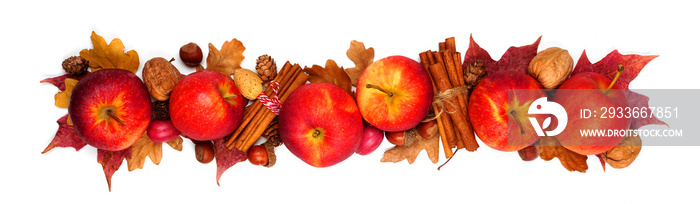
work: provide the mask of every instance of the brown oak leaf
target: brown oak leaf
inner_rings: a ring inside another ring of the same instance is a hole
[[[178,151],[182,151],[183,147],[183,141],[182,137],[178,137],[176,138],[166,142],[170,147]]]
[[[540,146],[540,158],[546,161],[549,161],[556,157],[558,158],[563,167],[570,171],[577,171],[585,173],[588,168],[586,161],[588,157],[571,151],[562,146],[559,142],[555,137],[543,137],[539,140]]]
[[[311,67],[306,67],[302,70],[309,75],[309,83],[328,83],[333,84],[348,92],[352,96],[356,95],[352,91],[352,84],[350,78],[343,68],[338,66],[335,61],[329,59],[326,61],[325,68],[318,65],[314,65]]]
[[[146,157],[149,157],[154,164],[158,165],[162,158],[162,143],[153,142],[145,132],[131,147],[131,157],[126,159],[129,171],[132,171],[136,169],[142,169],[145,163]],[[182,151],[182,140],[181,136],[176,138],[166,143],[178,151]]]
[[[145,163],[146,157],[150,157],[151,161],[158,166],[162,158],[162,143],[157,143],[152,141],[145,132],[131,147],[131,157],[126,159],[129,171],[132,171],[136,169],[142,169]]]
[[[369,65],[373,63],[374,57],[374,49],[371,47],[367,48],[366,49],[364,43],[354,40],[350,43],[350,47],[346,53],[347,57],[355,64],[355,67],[345,69],[345,71],[349,77],[353,86],[357,86],[358,81],[360,76]]]
[[[439,137],[424,138],[418,135],[411,146],[395,146],[394,148],[390,149],[385,152],[381,162],[391,162],[396,163],[405,160],[407,160],[409,164],[412,164],[416,159],[418,155],[421,151],[425,149],[432,163],[437,163],[439,159]],[[408,131],[415,131],[415,129],[412,129]]]
[[[97,158],[98,162],[102,165],[106,178],[108,185],[109,191],[111,191],[111,179],[113,174],[118,170],[122,163],[125,158],[131,157],[131,148],[127,148],[119,151],[109,151],[98,149],[97,152]]]
[[[59,128],[54,137],[48,146],[43,150],[42,154],[47,152],[56,147],[73,147],[77,151],[83,148],[86,144],[79,136],[75,130],[72,125],[69,125],[68,120],[68,114],[67,114],[56,121],[59,125]]]
[[[54,96],[56,106],[62,108],[68,108],[68,106],[71,94],[74,87],[78,82],[78,80],[71,78],[65,78],[64,85],[64,91],[62,91],[58,93]]]
[[[114,38],[108,45],[103,37],[98,35],[93,31],[91,36],[91,40],[93,45],[93,49],[84,49],[80,51],[80,56],[88,61],[93,72],[102,69],[122,69],[130,71],[135,74],[139,66],[139,59],[138,54],[135,50],[130,50],[125,53],[124,50],[124,46],[122,42],[119,38]]]
[[[217,168],[217,173],[216,177],[217,185],[219,185],[219,180],[222,174],[229,168],[239,162],[245,161],[247,158],[245,152],[241,151],[236,148],[233,148],[229,150],[226,146],[226,142],[224,138],[213,140],[215,151],[215,156]]]
[[[217,49],[213,44],[209,43],[209,51],[207,59],[207,70],[211,70],[216,71],[225,75],[229,76],[233,74],[233,70],[242,68],[240,64],[245,58],[243,54],[246,48],[243,46],[242,42],[234,38],[233,40],[229,41],[225,41],[220,50]]]

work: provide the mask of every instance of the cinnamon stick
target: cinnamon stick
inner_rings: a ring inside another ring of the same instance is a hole
[[[252,120],[256,118],[255,116],[268,109],[264,107],[260,101],[256,101],[248,107],[244,112],[244,116],[242,121],[234,132],[229,137],[226,142],[226,146],[231,149],[235,140],[239,137],[243,130],[245,130]],[[278,75],[273,79],[281,84],[285,84],[292,76],[294,72],[291,64],[288,60],[280,71]],[[264,93],[269,96],[273,94],[273,90],[271,88],[267,88]]]
[[[240,146],[237,146],[238,149],[245,152],[258,140],[261,135],[265,130],[269,124],[277,115],[271,112],[265,112],[262,123],[260,123],[265,125],[254,126],[255,129],[250,136],[249,140],[248,140]],[[290,83],[290,85],[287,90],[283,93],[281,98],[280,96],[280,101],[283,105],[287,98],[294,90],[307,82],[309,77],[302,72],[294,81]]]
[[[444,118],[446,118],[446,115],[439,115],[437,119],[438,129],[440,135],[443,148],[446,158],[449,158],[453,156],[451,149],[453,146],[448,140],[446,131],[444,122]],[[430,71],[428,69],[429,63],[428,56],[428,52],[424,52],[419,54],[420,60],[421,58],[421,63],[424,68],[428,73],[431,80],[434,95],[438,93],[437,88],[432,78]],[[437,116],[438,112],[438,108],[436,104],[432,104],[433,111]]]
[[[459,131],[460,137],[464,145],[466,150],[470,151],[474,151],[479,147],[475,139],[472,129],[469,127],[467,119],[463,113],[460,110],[450,109],[451,106],[445,106],[457,130]],[[452,88],[448,77],[445,69],[443,65],[439,63],[428,66],[429,70],[434,77],[438,90],[443,91],[447,90]],[[449,103],[459,104],[458,97],[453,97],[448,99]],[[438,58],[436,55],[436,59]]]
[[[453,132],[454,137],[452,139],[456,145],[458,149],[463,148],[464,148],[464,146],[461,137],[461,132],[460,131],[455,129],[456,128],[455,123],[456,123],[452,117],[448,117],[452,119],[451,123],[452,127],[449,131]],[[446,67],[445,62],[442,56],[439,52],[431,52],[430,56],[429,54],[429,60],[431,55],[434,62],[433,64],[440,64],[442,68],[440,68],[444,71],[446,71]],[[452,88],[451,81],[450,83],[449,78],[446,74],[441,80],[446,80],[448,83],[449,88],[443,89],[445,90],[440,89],[440,91],[442,91],[447,90]],[[456,103],[451,103],[454,105],[461,106],[458,99],[457,98]],[[437,80],[437,76],[433,79]],[[455,110],[451,111],[449,112],[455,112]]]
[[[453,59],[454,55],[453,53],[449,51],[444,51],[446,52],[439,52],[439,54],[441,54],[446,66],[445,65],[448,75],[449,79],[452,85],[452,87],[460,87],[461,85],[459,76],[462,76],[462,73],[458,72],[458,70],[455,64]],[[466,95],[462,94],[458,94],[458,99],[461,113],[462,112],[467,108],[467,102]]]

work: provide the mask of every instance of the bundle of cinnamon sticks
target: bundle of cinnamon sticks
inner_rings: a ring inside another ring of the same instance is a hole
[[[277,115],[271,111],[258,100],[257,100],[245,109],[243,119],[238,128],[230,135],[226,141],[226,145],[229,149],[236,148],[241,151],[246,152],[259,138],[268,126],[274,119]],[[278,95],[280,101],[283,105],[287,97],[298,87],[306,83],[309,77],[303,72],[301,67],[297,64],[292,65],[288,60],[274,79],[280,84]],[[268,86],[264,93],[271,98],[274,93],[272,88],[272,86]]]
[[[450,149],[456,147],[460,149],[464,148],[469,151],[475,151],[478,147],[471,124],[468,119],[467,105],[468,105],[467,89],[464,79],[461,54],[456,49],[454,36],[439,43],[439,51],[435,52],[430,50],[420,53],[420,59],[423,66],[429,73],[433,82],[433,86],[436,98],[436,102],[433,105],[433,110],[438,117],[436,118],[445,154],[447,158],[452,157],[453,153]]]

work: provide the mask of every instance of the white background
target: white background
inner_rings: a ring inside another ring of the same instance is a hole
[[[39,84],[40,79],[62,75],[61,61],[92,45],[89,38],[93,30],[106,39],[121,38],[127,50],[134,49],[139,53],[141,64],[153,57],[176,58],[179,47],[191,41],[199,44],[206,53],[209,41],[219,48],[224,41],[238,38],[247,48],[242,66],[253,69],[256,56],[267,54],[273,56],[280,66],[287,60],[305,66],[324,64],[327,59],[333,59],[346,68],[354,66],[345,54],[351,40],[358,40],[376,49],[375,59],[393,55],[404,55],[416,59],[419,53],[429,49],[437,50],[437,43],[448,37],[456,37],[458,51],[465,52],[470,35],[497,60],[509,46],[529,45],[543,35],[539,50],[554,46],[566,48],[576,61],[585,48],[591,61],[595,62],[616,48],[623,54],[661,55],[647,65],[630,87],[634,89],[699,89],[696,47],[700,46],[697,21],[700,17],[695,6],[664,1],[611,3],[607,1],[584,1],[576,3],[542,2],[444,2],[440,1],[396,2],[355,1],[340,3],[314,2],[261,2],[257,3],[186,1],[180,2],[112,1],[108,3],[48,1],[41,2],[14,1],[1,3],[0,8],[1,103],[0,200],[27,203],[43,202],[76,203],[174,202],[181,203],[207,202],[214,203],[365,203],[387,202],[398,203],[465,203],[469,201],[507,203],[578,203],[697,202],[699,147],[644,147],[637,160],[628,168],[603,171],[596,157],[588,158],[588,173],[567,172],[557,160],[524,162],[514,153],[499,152],[483,145],[475,152],[460,151],[441,172],[422,152],[415,164],[379,162],[383,152],[392,146],[386,141],[370,156],[355,155],[338,165],[327,168],[312,168],[296,158],[283,147],[278,148],[278,164],[272,168],[254,166],[246,162],[237,164],[223,174],[220,187],[215,182],[216,166],[214,162],[204,165],[195,161],[192,143],[187,142],[182,153],[164,146],[162,163],[158,166],[147,161],[144,169],[128,172],[125,162],[113,176],[112,192],[108,191],[102,168],[96,161],[96,149],[87,146],[78,152],[71,148],[57,148],[45,154],[39,154],[51,140],[57,129],[55,121],[68,112],[53,105],[56,88],[49,84]],[[193,72],[178,61],[174,64],[184,73]]]

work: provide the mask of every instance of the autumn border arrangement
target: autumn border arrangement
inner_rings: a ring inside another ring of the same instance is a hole
[[[386,139],[396,146],[386,151],[380,162],[399,162],[405,160],[412,164],[420,152],[425,149],[431,162],[438,163],[441,144],[445,158],[452,158],[458,150],[476,151],[479,147],[472,122],[469,117],[470,96],[479,83],[492,73],[505,71],[528,74],[548,89],[554,89],[571,76],[581,73],[593,72],[615,80],[629,101],[629,107],[648,107],[649,98],[629,90],[628,85],[648,63],[657,56],[624,55],[615,50],[596,63],[590,63],[584,51],[575,66],[567,51],[560,48],[550,48],[537,52],[541,36],[532,44],[519,47],[510,47],[498,61],[492,59],[488,52],[482,48],[470,36],[469,47],[464,55],[456,51],[454,37],[439,43],[437,51],[428,50],[417,55],[420,65],[429,73],[435,95],[428,114],[423,122],[409,130],[386,133]],[[278,117],[267,100],[259,100],[258,95],[264,95],[276,99],[281,106],[293,91],[308,82],[334,84],[355,98],[354,87],[358,86],[358,81],[364,70],[374,62],[374,49],[356,41],[352,41],[346,53],[356,66],[345,69],[329,58],[325,66],[315,65],[306,68],[288,61],[278,71],[276,62],[270,56],[264,55],[256,59],[256,72],[241,68],[245,49],[242,43],[235,38],[224,43],[220,50],[210,43],[205,67],[200,64],[203,58],[201,49],[195,43],[186,44],[180,51],[180,60],[197,71],[212,70],[233,78],[242,95],[246,97],[242,121],[231,133],[224,137],[205,141],[194,140],[196,159],[204,164],[216,159],[217,169],[216,181],[230,167],[239,162],[247,160],[256,165],[273,166],[276,160],[274,149],[283,143],[279,136]],[[78,56],[70,57],[61,64],[67,74],[42,80],[41,83],[51,83],[60,90],[54,97],[56,107],[68,108],[74,87],[84,77],[102,69],[123,69],[135,74],[140,65],[138,53],[133,50],[126,51],[120,39],[115,38],[108,45],[104,38],[93,32],[90,38],[94,48],[81,50]],[[116,151],[97,149],[97,160],[102,166],[110,191],[112,176],[126,159],[129,172],[142,168],[148,156],[154,164],[159,164],[162,157],[162,143],[166,144],[181,152],[185,136],[181,136],[177,130],[170,132],[160,130],[155,136],[146,132],[128,148]],[[154,58],[144,64],[142,79],[152,99],[153,121],[169,119],[168,97],[176,83],[184,76],[170,63],[174,59]],[[586,172],[588,156],[570,150],[561,145],[556,137],[542,137],[533,144],[516,150],[525,162],[539,158],[548,161],[556,157],[568,171]],[[616,168],[623,168],[632,163],[641,150],[641,139],[637,137],[627,137],[618,145],[602,153],[595,154],[605,169],[606,164]],[[59,127],[53,139],[41,154],[46,153],[56,147],[72,147],[77,151],[88,145],[77,132],[68,114],[57,120]],[[630,129],[637,129],[648,124],[666,124],[654,117],[631,120]],[[368,149],[358,153],[365,155],[370,153],[384,140],[383,136]],[[261,145],[255,145],[260,139],[266,141]]]

